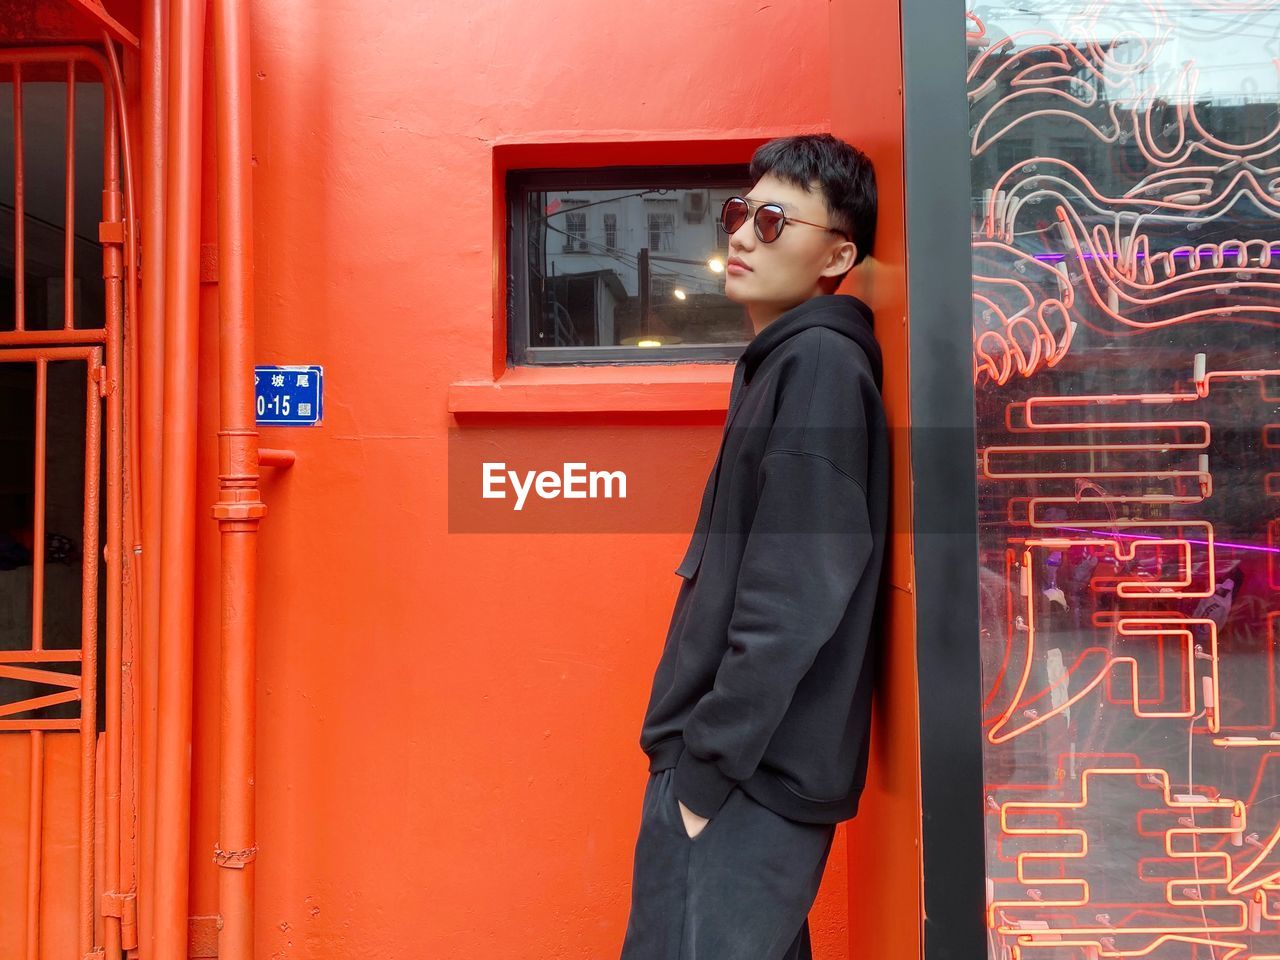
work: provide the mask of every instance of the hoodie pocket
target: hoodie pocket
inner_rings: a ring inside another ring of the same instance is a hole
[[[697,844],[720,817],[720,813],[708,820],[695,836],[690,836],[685,826],[678,799],[674,793],[674,768],[669,768],[663,772],[667,775],[662,787],[665,792],[665,803],[670,813],[674,827],[684,841]]]

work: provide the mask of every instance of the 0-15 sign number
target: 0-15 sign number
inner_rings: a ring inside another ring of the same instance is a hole
[[[269,402],[264,395],[257,396],[257,415],[260,417],[266,414],[269,406],[274,416],[290,416],[290,395],[274,395]]]

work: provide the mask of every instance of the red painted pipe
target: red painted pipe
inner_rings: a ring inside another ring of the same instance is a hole
[[[108,629],[116,628],[108,654],[106,768],[107,891],[117,895],[134,894],[135,911],[124,910],[104,917],[107,955],[137,948],[137,845],[123,841],[137,829],[136,765],[133,750],[137,735],[137,697],[125,697],[126,658],[130,666],[138,663],[138,637],[142,610],[141,577],[140,425],[139,366],[139,218],[135,159],[140,149],[131,106],[137,99],[129,96],[123,69],[110,32],[104,28],[103,39],[110,66],[119,126],[124,215],[124,316],[116,341],[124,340],[116,350],[121,359],[113,393],[122,435],[127,426],[128,436],[114,437],[109,454],[119,465],[117,490],[120,508],[115,567],[121,577],[114,619],[108,606]],[[129,589],[124,591],[125,573]],[[127,518],[122,506],[127,501]],[[126,534],[133,544],[126,546]]]
[[[120,243],[103,243],[104,293],[107,315],[115,319],[114,329],[105,346],[105,415],[108,442],[103,453],[106,459],[106,557],[105,608],[106,629],[104,709],[106,724],[103,762],[105,787],[103,818],[106,861],[104,868],[106,891],[119,892],[120,807],[121,608],[122,604],[123,482],[122,440],[123,330],[125,257]],[[103,223],[120,224],[124,219],[121,165],[126,144],[122,130],[123,116],[116,110],[117,122],[105,129]],[[120,926],[116,917],[104,922],[105,948],[108,956],[119,955]],[[102,78],[107,98],[114,100],[120,92],[115,75]],[[90,898],[88,934],[92,945],[94,904]],[[93,835],[90,831],[85,845],[91,848]],[[96,781],[86,780],[86,791]],[[88,860],[89,872],[92,876],[92,859]],[[115,49],[108,47],[112,59]]]
[[[156,809],[154,852],[155,960],[187,960],[189,901],[196,490],[196,417],[201,143],[204,0],[171,0],[169,25],[168,108],[165,273],[164,411],[162,466],[162,522],[158,662]]]
[[[141,437],[139,442],[141,503],[142,593],[139,661],[141,668],[136,677],[139,749],[138,780],[138,931],[140,956],[155,957],[154,894],[158,661],[158,643],[160,612],[162,435],[163,421],[165,214],[167,107],[167,0],[144,0],[142,12],[141,79],[142,164],[141,169],[141,306],[139,318]]]
[[[286,469],[292,466],[295,461],[295,453],[291,450],[260,448],[258,450],[258,465]]]
[[[214,861],[219,867],[219,956],[225,960],[252,960],[254,927],[255,823],[254,813],[255,715],[255,595],[258,526],[266,511],[258,487],[258,437],[254,415],[251,145],[251,119],[248,15],[243,0],[213,0],[218,193],[220,379],[219,498],[212,511],[219,524],[221,547],[221,684],[219,837]]]

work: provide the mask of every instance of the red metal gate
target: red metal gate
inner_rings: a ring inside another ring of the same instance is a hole
[[[6,642],[0,650],[0,679],[18,693],[0,702],[0,863],[0,956],[28,959],[115,957],[135,944],[132,762],[133,695],[125,679],[133,653],[123,630],[125,606],[133,607],[136,576],[126,596],[125,513],[124,349],[125,311],[133,314],[135,236],[126,215],[127,139],[122,125],[124,99],[116,60],[89,46],[0,48],[0,82],[11,85],[13,122],[13,324],[0,326],[0,373],[24,364],[33,373],[34,449],[30,561],[30,642]],[[49,388],[52,365],[81,364],[84,385],[83,524],[78,645],[54,634],[47,621],[46,497],[49,417],[61,413]],[[65,83],[63,196],[65,200],[61,318],[45,302],[44,317],[31,316],[29,231],[59,228],[33,217],[26,204],[33,187],[49,192],[50,167],[27,168],[25,91]],[[102,99],[102,152],[86,165],[77,153],[77,93],[100,83]],[[86,177],[101,178],[102,218],[88,240],[76,236],[76,187]],[[77,298],[77,246],[88,242],[101,250],[101,288]],[[76,716],[50,716],[62,704],[79,704]]]

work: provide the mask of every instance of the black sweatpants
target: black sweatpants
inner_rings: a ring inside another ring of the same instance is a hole
[[[835,832],[835,825],[801,823],[774,813],[735,786],[722,806],[695,837],[688,837],[673,790],[674,767],[649,773],[634,858],[631,908],[620,960],[812,960],[807,916],[818,890]]]

